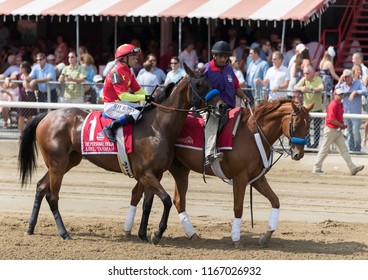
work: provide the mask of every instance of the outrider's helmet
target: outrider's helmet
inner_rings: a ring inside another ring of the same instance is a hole
[[[231,49],[230,44],[224,41],[217,41],[213,46],[211,52],[214,54],[220,54],[231,55],[232,53]]]
[[[124,44],[120,46],[119,46],[116,51],[115,55],[115,59],[120,59],[124,57],[126,57],[132,55],[137,55],[141,53],[141,49],[140,48],[135,46],[131,44]]]

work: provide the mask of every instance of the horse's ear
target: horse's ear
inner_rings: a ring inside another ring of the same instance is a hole
[[[315,104],[314,102],[312,103],[306,107],[307,111],[310,112],[313,108]]]
[[[183,65],[185,70],[188,75],[192,77],[196,77],[195,73],[189,68],[185,62],[183,62]]]

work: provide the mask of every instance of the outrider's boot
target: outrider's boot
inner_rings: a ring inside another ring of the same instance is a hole
[[[114,120],[113,122],[108,125],[104,127],[103,131],[106,137],[112,142],[117,142],[116,137],[116,131],[119,127],[123,126],[122,125],[119,120]]]

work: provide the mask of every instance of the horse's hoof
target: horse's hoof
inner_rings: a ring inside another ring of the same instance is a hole
[[[234,241],[235,250],[236,249],[238,249],[240,245],[240,240],[238,241]]]
[[[259,239],[259,245],[262,247],[267,247],[269,244],[269,239],[263,234],[262,234]]]
[[[35,233],[32,231],[28,231],[28,230],[23,234],[26,235],[32,235]]]
[[[195,233],[188,239],[193,240],[200,240],[201,238]]]
[[[132,231],[124,231],[123,233],[123,237],[127,238],[131,238],[132,237],[131,232]]]
[[[64,240],[73,240],[73,238],[69,235],[65,236],[67,237],[63,237]]]
[[[160,241],[160,238],[155,235],[157,234],[153,233],[151,235],[151,243],[154,245],[158,245]]]

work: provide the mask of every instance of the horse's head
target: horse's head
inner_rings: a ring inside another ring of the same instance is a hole
[[[307,143],[307,140],[305,138],[309,129],[310,117],[309,112],[313,109],[314,103],[307,107],[302,106],[298,106],[293,102],[291,102],[292,110],[289,118],[286,119],[290,120],[283,123],[283,132],[289,139],[291,158],[294,160],[300,160],[304,155],[304,147]]]
[[[227,112],[228,106],[221,100],[220,94],[218,90],[213,88],[211,84],[206,77],[204,77],[202,73],[198,72],[193,72],[184,62],[184,68],[186,72],[190,87],[190,101],[192,105],[198,108],[207,106],[211,110],[213,110],[215,114],[219,116],[223,116]]]

